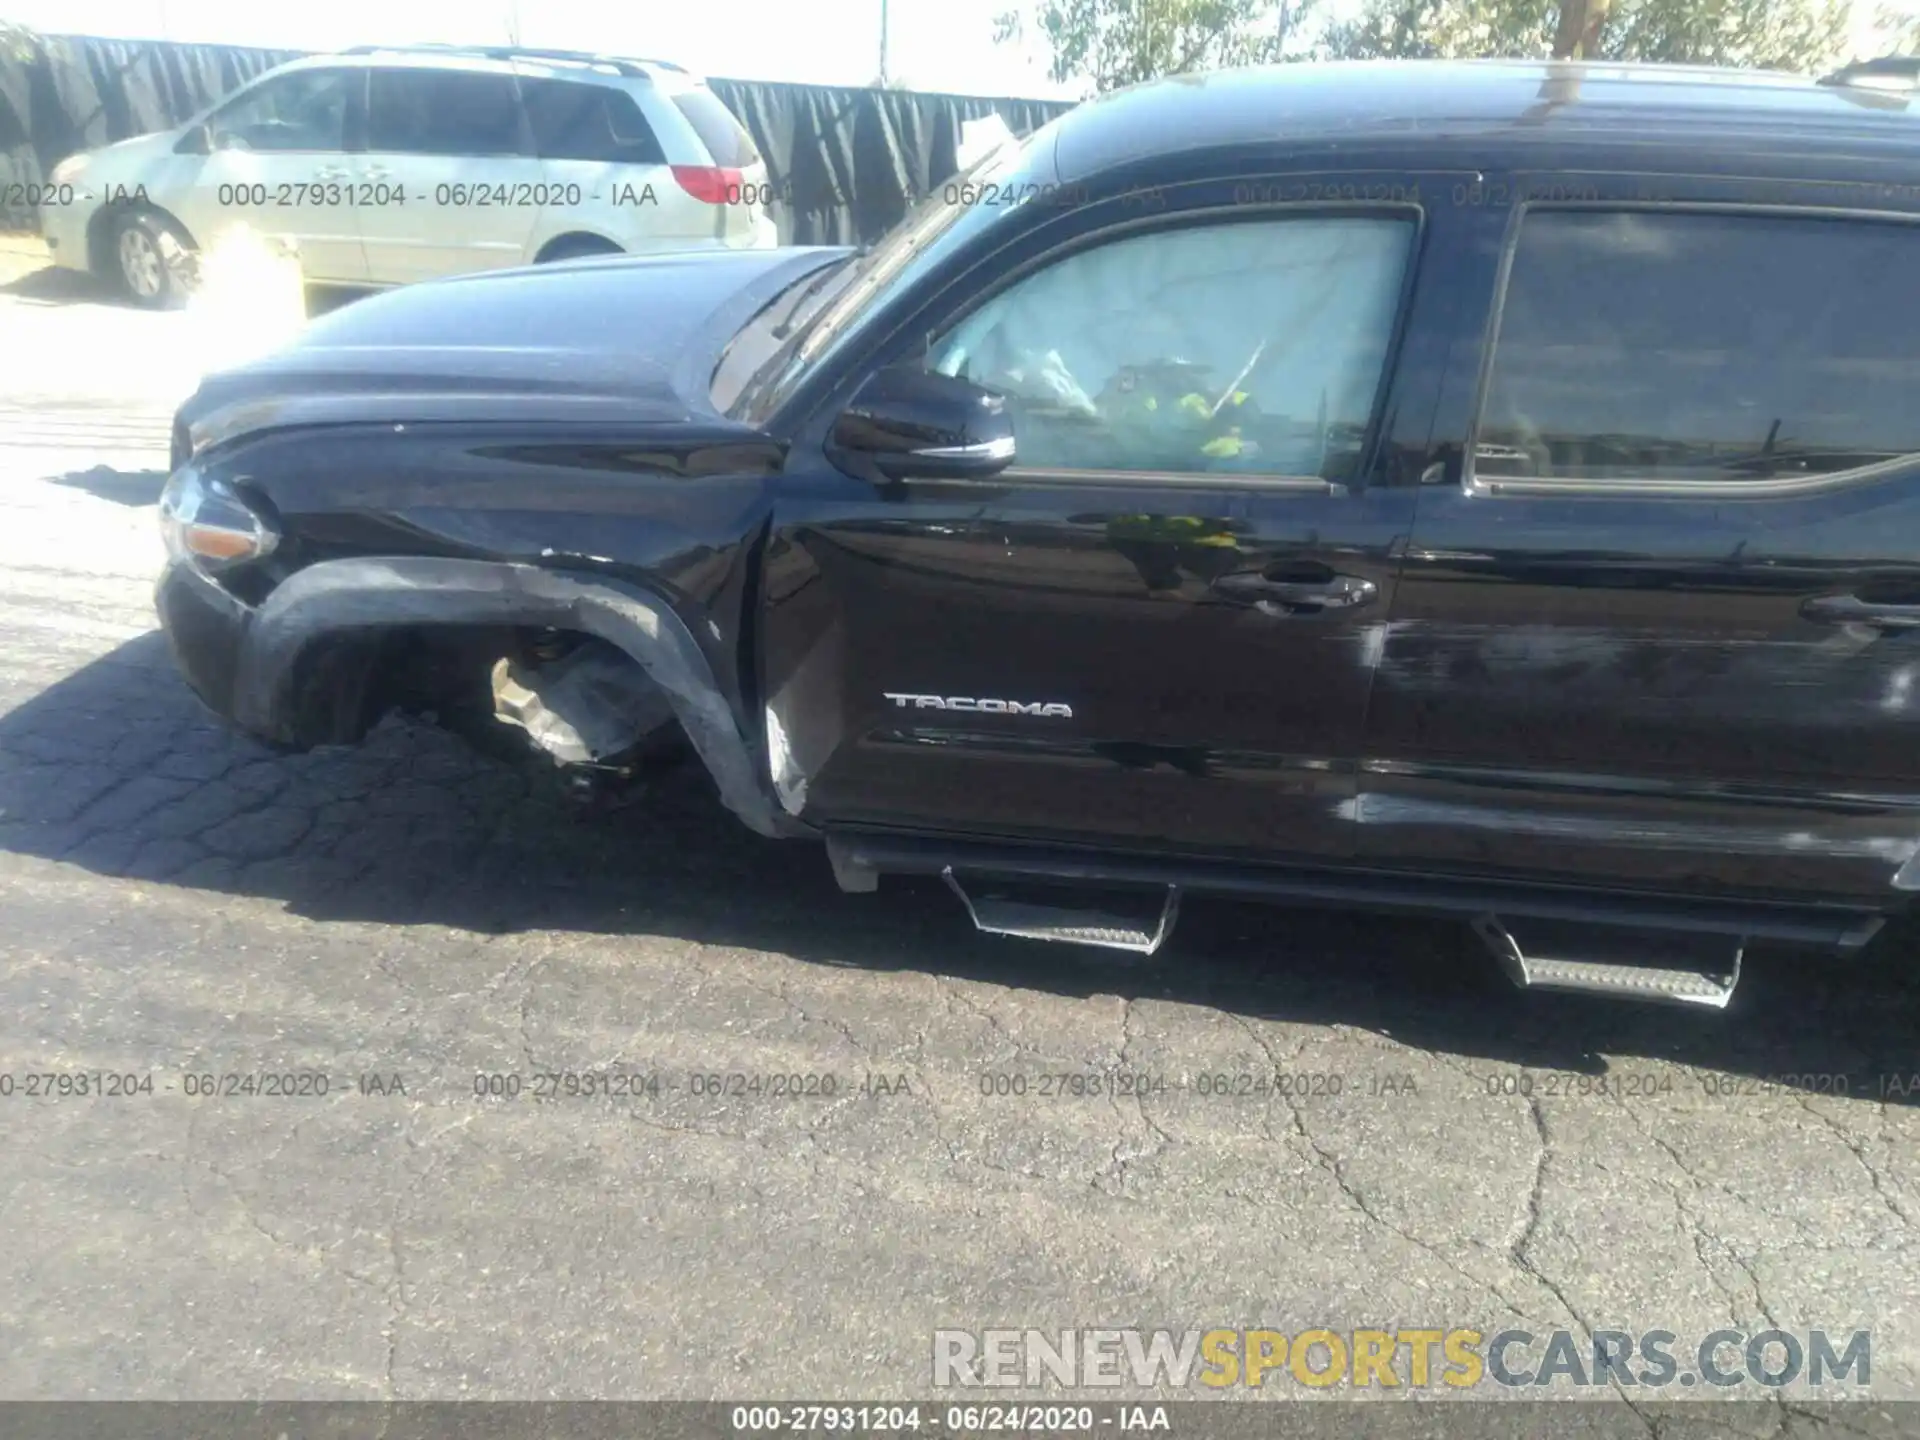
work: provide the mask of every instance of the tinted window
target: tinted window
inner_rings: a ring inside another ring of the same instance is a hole
[[[1765,479],[1843,470],[1920,449],[1920,329],[1920,226],[1847,220],[1724,214],[1537,212],[1523,221],[1504,302],[1475,462],[1479,475],[1574,478]]]
[[[801,313],[805,318],[777,348],[742,393],[743,415],[756,422],[783,405],[797,387],[831,354],[853,343],[873,311],[899,292],[913,289],[1005,215],[1002,206],[949,204],[944,197],[952,185],[996,183],[1013,190],[1024,176],[1036,183],[1053,177],[1053,172],[1031,154],[1033,142],[1009,138],[980,158],[969,171],[930,191],[913,210],[866,253],[841,267],[819,292],[827,302]]]
[[[1413,227],[1401,220],[1328,218],[1220,225],[1135,236],[1070,256],[997,294],[932,347],[932,366],[1009,395],[1021,467],[1180,472],[1221,471],[1345,480],[1358,463],[1390,343]]]
[[[215,146],[265,152],[288,151],[338,151],[344,148],[344,133],[350,93],[364,72],[356,70],[305,70],[269,79],[212,116],[210,126]]]
[[[761,157],[747,131],[718,98],[707,89],[692,89],[675,94],[672,98],[676,107],[696,131],[716,166],[745,169],[760,164]]]
[[[514,76],[442,70],[375,69],[371,73],[368,106],[368,147],[369,151],[458,156],[495,156],[521,154],[521,115]]]
[[[654,133],[630,95],[611,88],[550,79],[522,79],[522,93],[537,153],[543,158],[638,164],[660,164],[665,160]]]

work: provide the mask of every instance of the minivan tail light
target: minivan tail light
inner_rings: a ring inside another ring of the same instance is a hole
[[[697,200],[710,204],[738,203],[742,199],[743,171],[736,168],[705,166],[673,165],[670,169],[675,180],[684,191]]]

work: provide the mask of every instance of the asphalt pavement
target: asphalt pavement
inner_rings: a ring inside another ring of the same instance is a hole
[[[1758,951],[1726,1016],[1513,993],[1458,926],[1192,902],[1170,947],[1141,965],[977,935],[938,884],[888,881],[876,896],[841,895],[818,848],[755,838],[722,811],[697,772],[674,774],[627,809],[594,816],[427,727],[388,722],[360,749],[282,758],[223,732],[175,679],[150,609],[168,405],[193,376],[170,361],[183,317],[141,315],[32,275],[0,286],[11,391],[0,391],[0,1248],[0,1399],[894,1398],[932,1394],[932,1333],[998,1327],[1572,1330],[1872,1332],[1872,1398],[1920,1401],[1920,990],[1906,933],[1850,964],[1784,948]],[[1741,1427],[1764,1435],[1790,1411],[1752,1383]]]

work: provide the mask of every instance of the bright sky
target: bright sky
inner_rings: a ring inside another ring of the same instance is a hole
[[[881,0],[702,0],[669,4],[656,0],[458,0],[327,0],[323,3],[261,3],[257,0],[0,0],[0,13],[43,32],[328,50],[364,43],[505,43],[517,8],[520,44],[665,58],[707,75],[855,86],[872,82],[879,65]],[[1044,50],[993,43],[993,19],[1008,0],[889,0],[889,74],[897,81],[917,90],[1078,99],[1078,89],[1054,85],[1045,76]]]

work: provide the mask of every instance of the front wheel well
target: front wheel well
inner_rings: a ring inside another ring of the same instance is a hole
[[[199,249],[199,243],[185,224],[169,210],[148,200],[126,199],[101,206],[89,220],[87,229],[88,267],[96,274],[104,273],[113,260],[112,241],[114,230],[122,217],[143,214],[151,215],[177,232],[191,249]]]
[[[757,833],[772,836],[813,832],[776,807],[752,731],[715,675],[713,664],[676,606],[647,587],[519,563],[446,557],[389,556],[330,559],[303,567],[280,583],[250,619],[241,649],[229,709],[239,727],[293,748],[354,741],[379,716],[394,708],[453,706],[476,693],[483,675],[496,708],[557,760],[579,755],[603,769],[616,744],[635,738],[635,715],[675,721],[711,775],[723,803]],[[528,635],[588,637],[599,649],[574,658],[520,672],[501,636],[523,645]]]
[[[596,764],[608,758],[681,753],[685,738],[667,700],[640,662],[600,637],[542,626],[469,626],[465,624],[426,624],[335,633],[304,648],[287,685],[291,727],[310,743],[352,745],[394,711],[429,720],[486,754],[507,760],[548,757],[556,764]],[[551,736],[551,726],[527,726],[499,718],[503,687],[523,705],[540,703],[541,676],[554,676],[588,659],[595,668],[595,684],[575,688],[572,720],[584,728],[594,721],[599,734],[633,735],[634,743],[615,756],[570,753]]]

